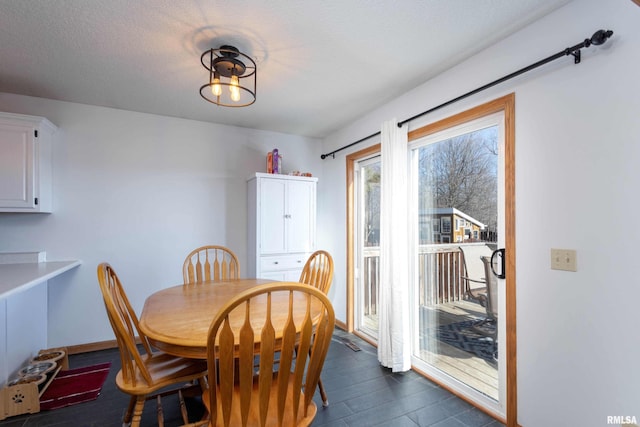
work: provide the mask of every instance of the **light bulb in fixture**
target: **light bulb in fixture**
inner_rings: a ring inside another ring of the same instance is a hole
[[[218,74],[219,73],[214,73],[214,76],[211,87],[212,94],[217,97],[221,95],[222,93],[222,88],[220,82],[220,78]]]
[[[227,107],[246,107],[256,102],[256,65],[254,60],[233,46],[224,45],[219,48],[209,49],[201,54],[200,62],[207,71],[207,80],[200,88],[201,97],[215,105]],[[229,89],[228,93],[225,87]]]
[[[230,82],[230,96],[231,100],[237,102],[240,100],[240,96],[239,79],[237,75],[233,74],[231,77]]]

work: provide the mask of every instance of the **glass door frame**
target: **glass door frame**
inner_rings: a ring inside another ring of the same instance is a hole
[[[377,312],[379,293],[373,292],[371,283],[367,283],[365,263],[366,251],[367,246],[364,245],[363,227],[365,223],[366,210],[364,182],[365,178],[361,169],[373,164],[382,162],[380,152],[376,154],[359,159],[354,163],[355,186],[354,190],[356,199],[354,216],[355,224],[354,236],[355,240],[354,253],[355,258],[354,291],[355,304],[354,305],[354,329],[362,334],[369,336],[371,340],[377,341],[378,337],[378,326],[369,326],[374,322],[365,318],[366,293],[365,286],[369,286],[369,299],[371,299],[371,294],[375,294],[375,303]]]
[[[505,181],[504,189],[505,193],[505,233],[504,246],[506,250],[504,262],[506,273],[505,300],[505,328],[504,339],[506,343],[506,399],[505,403],[506,420],[500,419],[509,427],[517,427],[517,385],[516,344],[517,340],[516,329],[516,283],[515,174],[515,92],[506,95],[449,117],[411,131],[407,134],[409,143],[415,140],[451,127],[494,113],[503,112],[505,127],[504,167]],[[347,331],[360,336],[354,328],[354,236],[354,205],[355,201],[354,186],[354,162],[382,151],[379,143],[346,156],[347,207],[346,211],[347,233]],[[473,405],[478,406],[476,402],[471,401],[442,384],[441,385]],[[438,380],[423,372],[415,370],[437,383]],[[368,336],[361,336],[365,340],[377,346]],[[486,408],[479,408],[490,413]]]
[[[450,388],[458,389],[460,394],[495,413],[499,418],[504,418],[506,397],[506,371],[504,367],[506,353],[504,321],[498,322],[498,349],[499,361],[497,369],[498,381],[498,392],[496,400],[458,378],[453,373],[449,373],[432,365],[427,361],[419,357],[420,348],[421,324],[418,304],[420,285],[418,278],[418,254],[419,250],[418,233],[419,204],[418,195],[418,150],[436,144],[445,143],[459,136],[472,134],[493,127],[499,128],[497,148],[498,150],[496,167],[498,172],[496,181],[497,191],[498,242],[495,242],[498,247],[504,247],[504,139],[504,115],[500,112],[491,114],[465,122],[411,141],[408,148],[410,160],[410,207],[411,215],[415,219],[411,224],[413,237],[411,245],[414,249],[414,254],[411,258],[411,272],[410,276],[412,300],[414,303],[411,308],[412,322],[412,366],[436,378],[438,382]],[[504,303],[504,283],[500,283],[498,290],[500,302]],[[499,304],[499,313],[498,318],[504,319],[504,304]],[[434,326],[439,326],[437,316],[426,321]],[[463,243],[454,241],[452,236],[451,242],[454,246]],[[421,285],[429,287],[435,284],[427,282]],[[437,351],[431,357],[438,359]]]
[[[355,171],[357,162],[380,155],[382,146],[378,143],[359,151],[346,156],[347,200],[347,289],[347,331],[356,335],[375,346],[377,346],[377,342],[368,335],[358,332],[355,328],[355,305],[357,302],[355,296],[356,256],[357,252],[355,246],[357,233],[355,228],[357,220],[356,217],[356,176]]]
[[[506,356],[504,360],[506,396],[504,404],[506,420],[502,419],[488,407],[461,394],[427,373],[419,371],[424,375],[448,389],[455,394],[506,423],[507,427],[517,427],[517,402],[516,329],[516,292],[515,201],[515,94],[512,93],[411,131],[408,134],[408,144],[433,134],[497,113],[502,113],[504,122],[504,169],[504,206],[498,209],[504,209],[504,237],[502,241],[506,250],[504,259],[506,274],[506,278],[500,286],[504,286],[505,297],[504,302],[504,327],[502,338],[506,347]]]

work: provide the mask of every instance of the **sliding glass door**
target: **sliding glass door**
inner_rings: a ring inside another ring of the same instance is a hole
[[[378,310],[380,251],[380,187],[381,167],[380,156],[378,155],[355,162],[355,191],[357,202],[355,206],[356,225],[355,230],[355,257],[356,261],[355,288],[355,329],[374,340],[378,338]]]
[[[413,364],[465,395],[502,414],[503,359],[501,321],[504,317],[500,309],[504,299],[504,286],[499,291],[497,280],[491,269],[491,256],[502,244],[504,222],[499,207],[504,195],[499,189],[499,183],[504,179],[500,169],[504,129],[501,113],[446,129],[410,143],[412,215],[415,219],[412,229],[414,253],[412,289],[414,305],[414,331]]]

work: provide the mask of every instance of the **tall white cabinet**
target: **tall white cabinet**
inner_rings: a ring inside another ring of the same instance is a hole
[[[248,180],[248,277],[261,278],[284,281],[298,281],[302,269],[309,255],[315,250],[316,238],[316,190],[317,178],[257,173]]]

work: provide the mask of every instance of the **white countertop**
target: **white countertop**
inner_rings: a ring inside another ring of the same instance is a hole
[[[76,260],[70,261],[63,261],[30,263],[0,264],[0,299],[25,290],[31,287],[48,280],[54,277],[80,265],[82,261]]]

